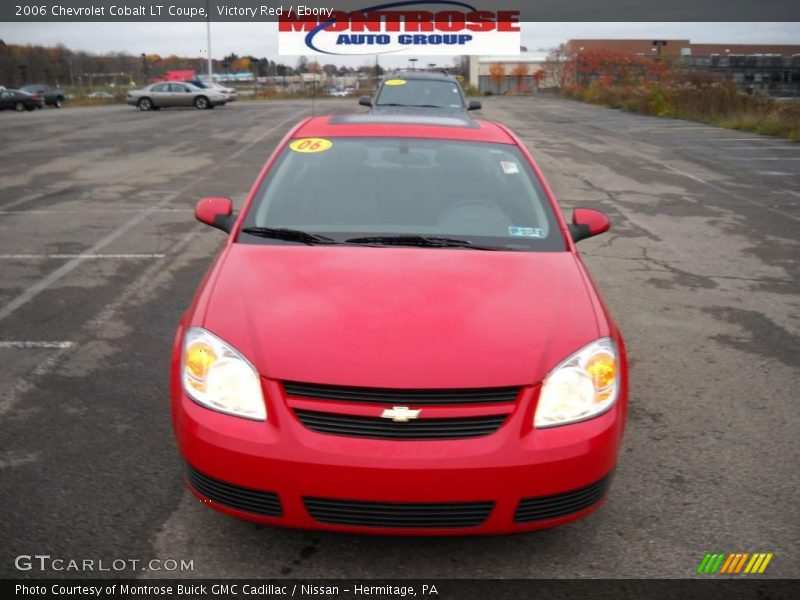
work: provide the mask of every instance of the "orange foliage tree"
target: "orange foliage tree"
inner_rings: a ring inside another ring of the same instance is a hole
[[[546,76],[546,70],[540,69],[533,73],[532,77],[535,85],[536,90],[538,91],[541,83]]]
[[[529,71],[528,65],[523,63],[517,63],[512,70],[512,74],[516,80],[516,92],[528,91],[523,89],[524,87],[524,78],[528,75]]]
[[[603,84],[609,86],[641,85],[647,82],[662,81],[671,75],[671,64],[666,60],[651,57],[618,52],[601,49],[581,52],[574,57],[577,83],[581,85],[587,85],[594,81],[599,81]]]
[[[231,71],[236,72],[247,72],[251,71],[251,62],[250,58],[246,57],[240,57],[231,63],[230,67]]]
[[[497,93],[500,94],[500,86],[504,83],[506,75],[506,70],[505,66],[501,63],[495,63],[490,66],[489,73],[490,80],[494,83],[497,89]]]

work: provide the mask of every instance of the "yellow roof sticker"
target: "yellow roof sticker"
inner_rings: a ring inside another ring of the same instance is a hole
[[[303,138],[292,141],[289,146],[292,151],[303,153],[314,153],[323,152],[331,148],[333,144],[331,140],[323,138]]]
[[[385,80],[385,85],[395,86],[398,85],[402,85],[406,84],[406,80],[402,79],[391,79],[386,81]]]

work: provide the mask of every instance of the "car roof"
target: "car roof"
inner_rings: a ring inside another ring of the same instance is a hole
[[[433,80],[441,80],[451,82],[457,82],[453,75],[442,71],[410,70],[397,70],[385,74],[383,80],[387,80],[399,78],[410,80],[416,79]]]
[[[405,114],[367,114],[331,115],[309,118],[298,126],[293,135],[294,138],[313,137],[406,137],[450,139],[494,143],[517,144],[507,130],[495,122],[479,119],[473,119],[468,115],[449,114],[440,116]]]

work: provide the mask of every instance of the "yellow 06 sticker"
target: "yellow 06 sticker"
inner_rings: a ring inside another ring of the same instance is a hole
[[[393,86],[402,85],[406,84],[406,80],[400,79],[393,79],[385,81],[385,85]]]
[[[316,153],[326,151],[332,147],[332,141],[322,138],[303,138],[292,141],[289,146],[292,151],[303,153]]]

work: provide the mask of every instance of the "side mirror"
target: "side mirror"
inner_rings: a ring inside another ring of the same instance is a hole
[[[364,95],[359,98],[358,104],[362,106],[370,107],[373,105],[372,104],[370,96]]]
[[[576,208],[573,213],[572,224],[569,225],[569,229],[574,242],[600,234],[610,229],[610,222],[607,216],[603,213],[594,209]]]
[[[195,217],[199,221],[229,233],[235,220],[233,213],[233,204],[231,199],[226,197],[210,197],[201,199],[197,204],[195,210]]]
[[[483,107],[480,101],[474,100],[470,100],[467,109],[468,111],[479,110]]]

